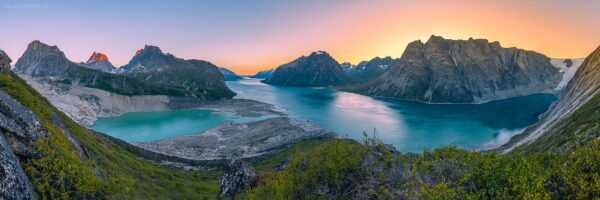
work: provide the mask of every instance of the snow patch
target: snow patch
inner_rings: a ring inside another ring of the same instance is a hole
[[[567,86],[569,82],[573,77],[575,74],[577,70],[584,60],[584,58],[570,59],[572,61],[572,65],[571,67],[567,67],[567,63],[565,61],[569,59],[556,59],[552,58],[550,62],[555,67],[559,69],[562,74],[562,78],[560,82],[554,89],[556,90],[560,90]]]

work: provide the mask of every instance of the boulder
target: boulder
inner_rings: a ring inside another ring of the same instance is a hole
[[[241,160],[233,160],[225,169],[220,188],[220,193],[223,195],[228,195],[233,196],[239,194],[248,189],[257,185],[259,178],[257,171],[253,168],[247,163]]]
[[[10,64],[12,61],[4,51],[0,50],[0,73],[5,73],[9,72],[11,68]]]
[[[0,91],[0,126],[1,132],[7,143],[11,146],[14,153],[20,156],[27,157],[36,157],[37,153],[31,146],[33,142],[48,135],[47,131],[44,127],[39,117],[32,112],[26,109],[6,93]]]
[[[16,156],[13,152],[9,144],[7,143],[2,135],[0,135],[0,199],[34,199],[32,191],[30,188],[28,179],[21,167],[19,161]]]

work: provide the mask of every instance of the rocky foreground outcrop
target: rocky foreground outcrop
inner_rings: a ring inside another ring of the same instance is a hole
[[[220,194],[225,195],[234,196],[241,193],[245,190],[257,185],[259,180],[258,172],[247,163],[241,160],[234,160],[226,167],[225,167],[221,185],[220,186]]]
[[[28,179],[22,168],[18,159],[12,150],[9,144],[7,143],[2,135],[0,135],[0,199],[34,199],[33,194],[30,188]]]
[[[12,62],[12,61],[4,51],[0,50],[0,73],[8,73],[11,69],[10,63]]]
[[[548,57],[538,53],[515,48],[504,48],[497,42],[489,42],[485,39],[451,40],[436,36],[432,36],[426,43],[420,41],[410,42],[399,61],[390,67],[389,71],[372,81],[361,85],[343,88],[345,90],[373,96],[388,97],[435,103],[479,103],[492,100],[543,92],[551,92],[561,79],[558,69],[552,66]]]
[[[18,158],[15,152],[22,156],[33,156],[37,153],[28,146],[34,141],[46,135],[46,132],[41,125],[39,118],[29,111],[25,109],[13,99],[5,93],[0,90],[0,199],[34,199],[32,191],[29,185],[29,181],[21,166]],[[5,74],[10,73],[10,64],[11,60],[4,51],[0,50],[0,73]]]
[[[273,71],[272,74],[262,81],[267,84],[281,86],[317,87],[338,85],[350,83],[352,79],[349,76],[345,74],[339,63],[326,52],[322,51],[316,51],[307,56],[303,56],[289,63],[280,66]]]
[[[244,123],[237,123],[227,122],[223,125],[206,131],[197,135],[184,136],[152,142],[135,144],[141,147],[159,153],[194,160],[240,159],[260,156],[273,153],[288,147],[299,140],[319,139],[332,138],[336,134],[313,123],[303,122],[286,117],[278,117],[259,121]]]
[[[48,135],[48,134],[38,116],[33,113],[22,106],[6,93],[0,91],[0,126],[2,130],[2,134],[8,143],[12,147],[15,154],[25,157],[33,157],[38,156],[36,152],[31,146],[33,142]]]

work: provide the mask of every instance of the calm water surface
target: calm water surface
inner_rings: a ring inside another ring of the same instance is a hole
[[[473,149],[490,148],[506,142],[509,138],[527,126],[536,122],[539,115],[547,110],[551,103],[558,99],[554,95],[539,94],[496,101],[483,104],[427,104],[409,101],[386,99],[380,99],[349,93],[320,88],[278,87],[264,84],[255,79],[243,79],[245,80],[227,82],[228,86],[239,95],[235,98],[252,99],[271,104],[286,111],[291,117],[314,122],[334,131],[345,137],[361,140],[363,131],[371,133],[376,130],[377,136],[386,143],[395,145],[400,151],[417,152],[439,146],[452,145]],[[143,113],[129,113],[116,117],[100,118],[92,129],[129,141],[149,141],[168,138],[181,135],[195,134],[217,126],[228,120],[243,122],[258,119],[241,118],[228,114],[217,114],[207,110],[178,110],[174,111]]]
[[[255,79],[247,79],[238,81],[227,82],[229,87],[238,94],[237,98],[252,99],[275,105],[280,108],[285,109],[290,116],[314,122],[332,130],[343,136],[360,140],[364,130],[370,133],[376,130],[377,136],[386,143],[393,144],[401,151],[418,152],[438,146],[451,145],[473,149],[490,148],[505,142],[513,135],[517,133],[527,126],[536,122],[539,115],[547,110],[551,103],[557,100],[556,96],[548,94],[538,94],[495,101],[482,104],[427,104],[411,101],[372,98],[367,96],[321,88],[278,87],[264,84]]]

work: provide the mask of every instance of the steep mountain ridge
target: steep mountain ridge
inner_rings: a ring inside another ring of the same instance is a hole
[[[311,52],[310,56],[303,56],[289,63],[280,66],[275,69],[271,75],[261,82],[263,82],[271,85],[284,86],[316,87],[325,86],[333,86],[348,83],[352,81],[352,78],[345,74],[339,63],[326,52],[322,51]]]
[[[52,83],[59,83],[101,89],[114,93],[124,95],[152,95],[150,94],[161,95],[185,96],[186,92],[182,90],[178,90],[164,87],[160,87],[152,84],[145,83],[135,79],[119,75],[104,72],[77,65],[68,60],[63,52],[56,46],[50,46],[37,40],[30,43],[27,49],[21,57],[16,63],[13,71],[20,75],[28,76],[41,81]]]
[[[229,99],[236,95],[235,93],[228,88],[224,81],[224,78],[217,66],[209,62],[200,60],[186,60],[178,58],[171,54],[163,53],[159,47],[147,45],[144,48],[137,51],[128,64],[122,67],[122,74],[131,77],[150,83],[191,92],[194,97],[206,99]]]
[[[537,124],[533,125],[521,134],[512,138],[510,142],[499,149],[506,153],[516,148],[520,151],[564,151],[575,146],[578,146],[588,141],[599,137],[598,130],[600,126],[597,121],[600,117],[597,113],[598,107],[600,100],[600,69],[600,46],[586,58],[561,94],[561,98],[541,119]]]
[[[451,40],[436,36],[432,36],[426,43],[419,41],[410,42],[399,61],[390,67],[389,71],[372,81],[342,89],[367,95],[405,99],[434,103],[478,103],[510,97],[543,92],[553,92],[552,88],[556,86],[560,80],[560,74],[557,69],[550,64],[550,59],[543,55],[535,52],[514,48],[504,48],[497,42],[489,42],[485,39]]]

